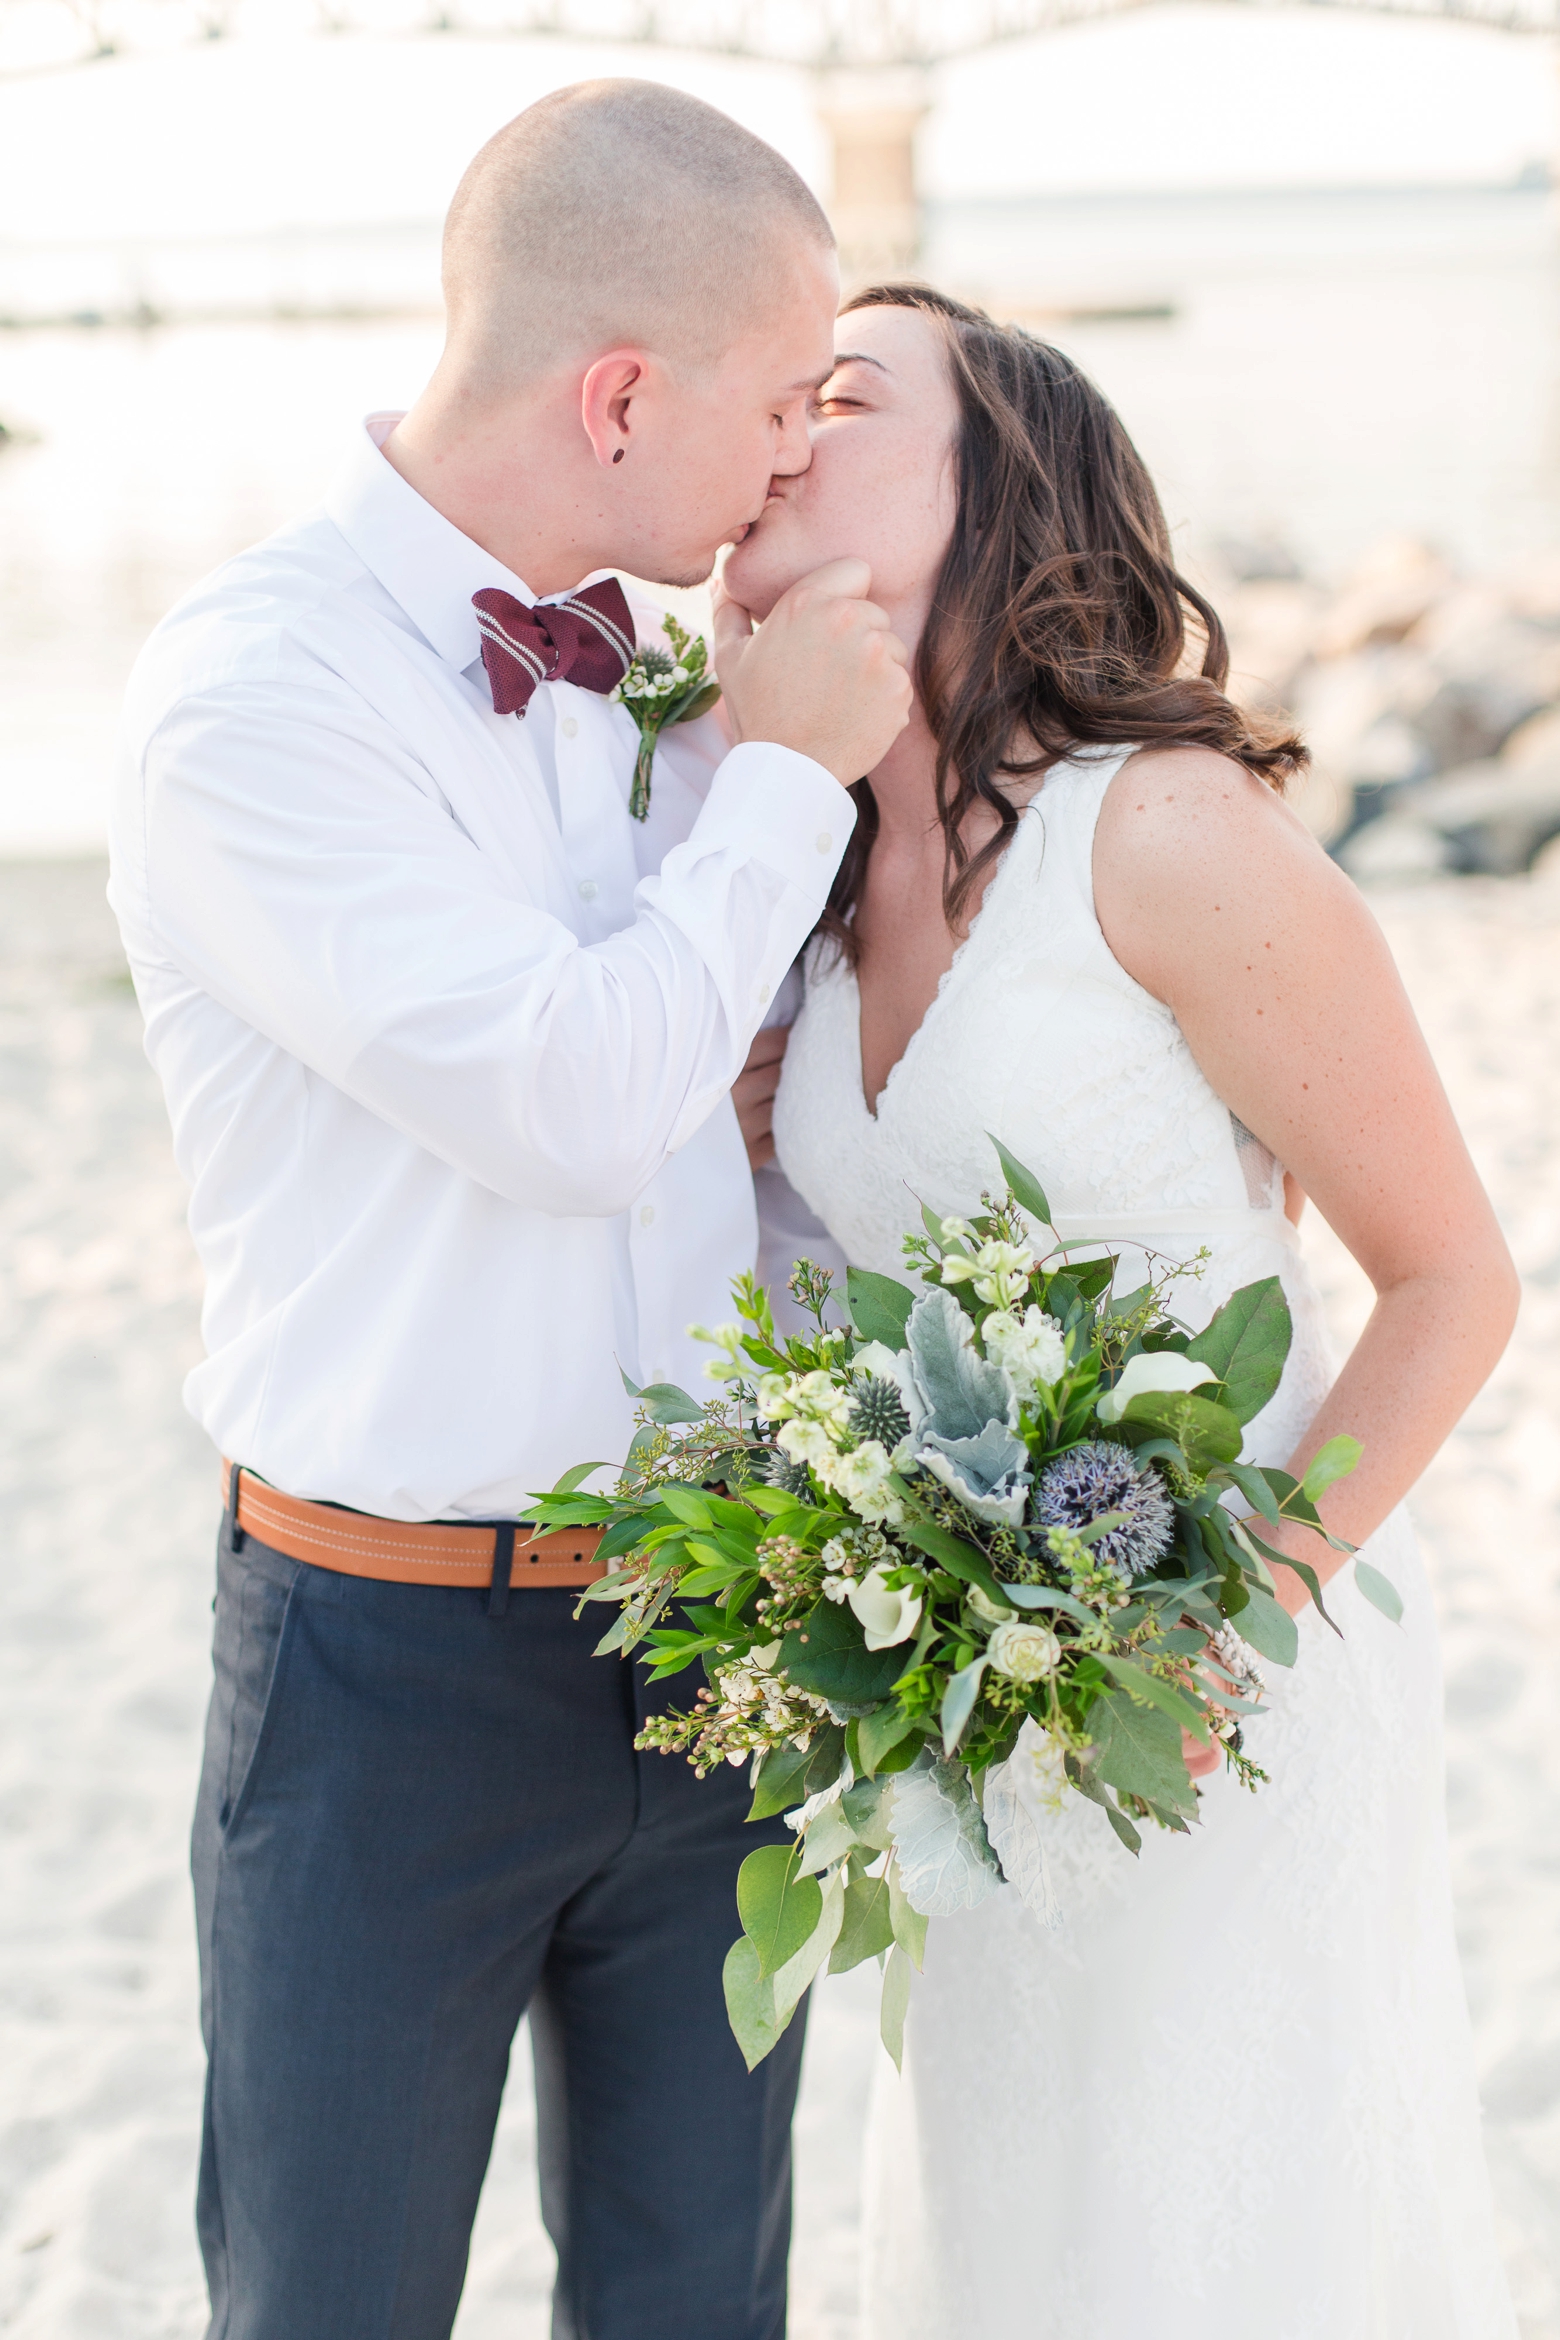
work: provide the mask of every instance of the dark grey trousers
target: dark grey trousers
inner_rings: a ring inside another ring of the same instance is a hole
[[[782,2340],[790,2214],[790,2125],[800,2064],[802,2021],[750,2077],[726,2026],[720,1968],[736,1929],[734,1879],[746,1852],[785,1833],[778,1823],[745,1826],[746,1778],[725,1768],[700,1782],[684,1760],[632,1749],[648,1703],[640,1666],[591,1655],[607,1613],[573,1618],[570,1592],[518,1590],[495,1618],[483,1592],[356,1580],[287,1559],[223,1523],[211,1705],[193,1849],[209,2074],[197,2220],[213,2305],[209,2340],[442,2340],[451,2332],[515,2027],[529,2007],[535,2056],[543,2214],[558,2253],[554,2340]],[[685,1705],[702,1676],[683,1675],[658,1696]]]

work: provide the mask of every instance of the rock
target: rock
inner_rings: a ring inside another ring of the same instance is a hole
[[[1416,539],[1396,535],[1382,540],[1370,549],[1352,573],[1317,632],[1313,647],[1318,658],[1334,658],[1373,644],[1400,642],[1452,585],[1452,573],[1441,556]]]
[[[1517,728],[1503,745],[1501,761],[1514,769],[1526,769],[1548,764],[1560,764],[1560,707],[1551,707],[1531,717]]]
[[[1357,830],[1340,849],[1338,857],[1351,876],[1362,882],[1410,881],[1441,873],[1453,867],[1452,847],[1429,822],[1395,812],[1385,814]]]
[[[1389,818],[1427,824],[1447,846],[1448,866],[1482,874],[1506,875],[1527,869],[1543,846],[1560,832],[1560,758],[1517,766],[1503,759],[1480,760],[1398,792]],[[1358,832],[1361,845],[1372,830]]]
[[[1244,704],[1284,705],[1301,666],[1309,655],[1312,640],[1328,599],[1318,587],[1301,582],[1264,579],[1238,584],[1212,596],[1230,642],[1232,694]]]

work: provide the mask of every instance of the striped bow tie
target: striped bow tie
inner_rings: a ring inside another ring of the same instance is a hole
[[[483,589],[472,596],[482,637],[481,655],[490,683],[495,711],[522,716],[538,683],[563,680],[604,695],[614,689],[626,673],[635,653],[634,623],[624,593],[615,579],[609,578],[577,592],[532,607],[498,588]]]

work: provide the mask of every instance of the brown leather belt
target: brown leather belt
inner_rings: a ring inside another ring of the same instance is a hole
[[[607,1564],[594,1558],[601,1531],[584,1529],[535,1534],[524,1521],[515,1526],[453,1522],[404,1522],[286,1495],[246,1470],[223,1461],[223,1494],[240,1530],[288,1557],[349,1575],[398,1582],[492,1589],[500,1536],[512,1541],[509,1588],[581,1587],[604,1576]]]

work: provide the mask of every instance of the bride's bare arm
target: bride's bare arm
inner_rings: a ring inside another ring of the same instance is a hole
[[[1487,1377],[1512,1331],[1518,1290],[1515,1271],[1381,934],[1359,894],[1278,797],[1238,765],[1208,750],[1177,749],[1136,754],[1109,787],[1095,838],[1096,911],[1110,948],[1131,976],[1171,1008],[1211,1087],[1298,1180],[1371,1280],[1377,1302],[1362,1336],[1289,1466],[1299,1473],[1315,1449],[1340,1430],[1362,1439],[1363,1461],[1320,1505],[1332,1531],[1358,1545],[1407,1493]],[[1342,1559],[1309,1530],[1282,1539],[1326,1580]],[[1307,1599],[1301,1579],[1286,1571],[1278,1583],[1285,1606],[1297,1612]]]

